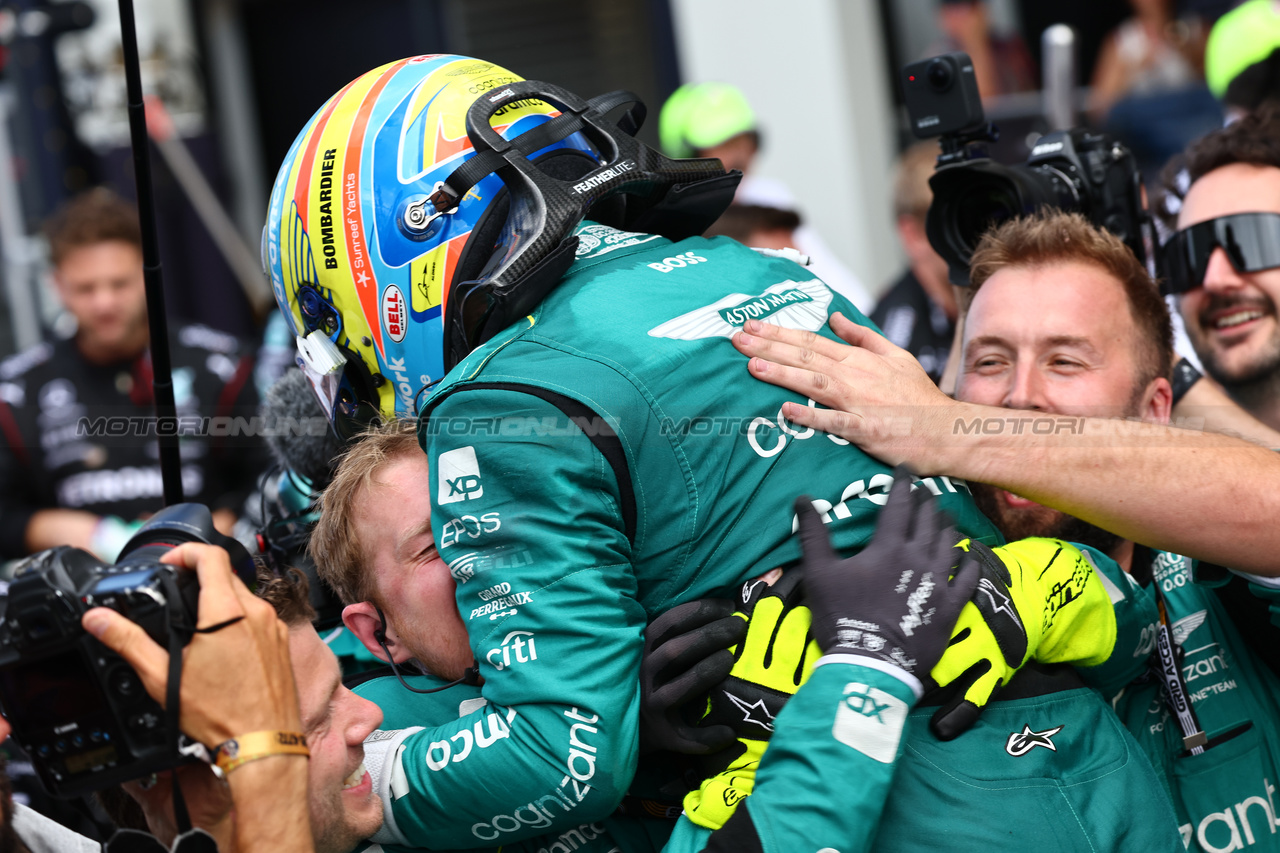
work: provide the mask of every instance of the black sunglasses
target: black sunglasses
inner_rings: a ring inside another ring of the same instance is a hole
[[[1202,286],[1210,258],[1215,248],[1222,247],[1237,273],[1251,273],[1280,266],[1280,213],[1253,212],[1223,216],[1193,225],[1177,232],[1161,249],[1165,278],[1163,289],[1166,294],[1181,294]]]

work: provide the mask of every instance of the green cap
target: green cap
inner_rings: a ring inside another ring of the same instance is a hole
[[[659,135],[663,150],[669,156],[677,158],[694,157],[697,151],[718,145],[733,137],[756,129],[755,115],[743,94],[737,88],[725,83],[710,82],[698,84],[686,84],[677,89],[662,107],[659,120]]]
[[[1214,96],[1221,99],[1234,78],[1248,67],[1267,58],[1276,48],[1280,48],[1280,14],[1271,0],[1250,0],[1221,17],[1213,27],[1206,45],[1205,64],[1206,81]]]

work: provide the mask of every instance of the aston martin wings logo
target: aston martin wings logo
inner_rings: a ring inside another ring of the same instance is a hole
[[[832,292],[821,281],[814,279],[804,282],[786,281],[775,284],[756,295],[733,293],[712,304],[681,315],[650,330],[649,336],[689,341],[715,337],[731,337],[748,319],[760,319],[789,329],[818,331],[827,321]]]
[[[1202,610],[1173,622],[1171,629],[1172,637],[1175,644],[1182,645],[1193,632],[1204,623],[1207,617],[1207,610]]]
[[[1062,730],[1063,726],[1059,726],[1040,732],[1033,731],[1025,724],[1021,733],[1011,733],[1008,738],[1005,749],[1008,754],[1015,757],[1020,757],[1026,754],[1036,747],[1043,747],[1056,752],[1056,747],[1050,738]]]

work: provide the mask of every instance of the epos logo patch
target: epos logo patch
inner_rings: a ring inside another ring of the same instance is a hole
[[[467,446],[439,454],[436,468],[439,479],[438,504],[442,505],[477,498],[483,496],[483,488],[474,447]]]

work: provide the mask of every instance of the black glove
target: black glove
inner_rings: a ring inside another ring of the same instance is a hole
[[[900,466],[870,544],[855,556],[843,560],[832,548],[821,518],[807,497],[798,498],[796,505],[803,550],[802,566],[815,639],[824,654],[847,654],[880,659],[922,680],[943,654],[959,613],[972,596],[979,579],[979,566],[953,547],[959,537],[924,489],[911,490],[912,474]],[[954,580],[947,580],[957,560],[961,563]]]
[[[702,599],[677,606],[658,617],[646,628],[644,653],[641,665],[641,750],[645,753],[662,750],[701,755],[712,753],[729,746],[735,739],[734,729],[727,725],[697,725],[706,712],[708,693],[729,676],[736,657],[729,649],[744,638],[748,625],[741,617],[734,617],[735,603],[727,599]]]

